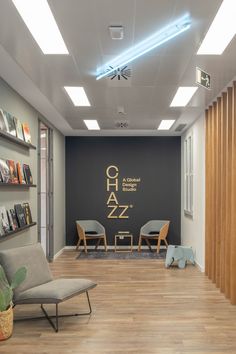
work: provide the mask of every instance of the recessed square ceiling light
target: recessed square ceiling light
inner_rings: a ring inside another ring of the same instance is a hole
[[[174,124],[175,120],[162,120],[158,128],[158,130],[169,130],[172,126]]]
[[[236,7],[236,0],[224,0],[221,5],[207,33],[197,53],[199,55],[218,55],[222,54],[234,36],[236,32],[236,23],[235,19]]]
[[[53,15],[47,1],[45,0],[39,0],[35,1],[29,0],[12,0],[19,13],[32,35],[44,54],[69,54]]]
[[[86,126],[89,130],[100,130],[100,128],[98,124],[97,120],[84,120],[84,122]]]
[[[109,29],[110,35],[113,40],[122,40],[124,37],[124,30],[123,26],[110,26]]]
[[[197,91],[198,87],[179,87],[170,105],[170,107],[183,107],[187,105],[194,94]]]
[[[83,87],[77,87],[65,86],[64,88],[75,106],[91,106]]]

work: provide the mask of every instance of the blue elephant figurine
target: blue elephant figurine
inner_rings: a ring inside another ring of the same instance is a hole
[[[178,267],[182,269],[185,268],[187,261],[190,261],[193,265],[195,264],[193,251],[191,247],[169,245],[168,248],[165,262],[165,266],[166,268],[170,267],[173,263],[175,261],[179,262],[178,263]]]

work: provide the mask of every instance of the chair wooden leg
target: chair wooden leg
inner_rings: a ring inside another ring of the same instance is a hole
[[[142,251],[141,250],[142,238],[141,234],[139,237],[138,248],[138,252]]]
[[[158,254],[160,250],[161,240],[162,239],[158,238],[157,247],[157,252]]]
[[[107,244],[106,235],[104,235],[104,246],[106,253],[107,251]]]
[[[150,243],[148,239],[146,237],[145,239],[146,243],[148,246],[151,252],[153,251]]]
[[[79,250],[80,245],[81,241],[81,239],[79,239],[76,247],[76,250]]]
[[[100,243],[101,239],[99,238],[96,244],[95,249],[96,251]]]
[[[84,240],[84,250],[86,254],[87,252],[87,247],[86,238],[84,238],[83,242]]]
[[[164,239],[164,242],[167,248],[168,248],[168,241],[167,243],[166,239]]]

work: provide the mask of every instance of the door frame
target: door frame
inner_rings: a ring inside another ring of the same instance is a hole
[[[53,183],[53,128],[43,119],[39,116],[38,123],[38,242],[42,243],[41,242],[41,134],[41,130],[40,123],[44,124],[48,129],[48,147],[47,170],[47,200],[46,227],[47,231],[46,242],[46,256],[49,262],[52,262],[54,258],[54,230],[53,226],[54,214],[53,192],[54,188]]]

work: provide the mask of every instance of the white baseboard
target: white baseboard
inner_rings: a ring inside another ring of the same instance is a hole
[[[63,252],[65,247],[64,247],[54,255],[53,260],[54,260],[60,256]]]
[[[205,267],[204,267],[201,265],[195,260],[195,262],[200,271],[203,273],[205,272]]]
[[[65,245],[64,250],[75,250],[76,248],[76,246],[66,246]]]

